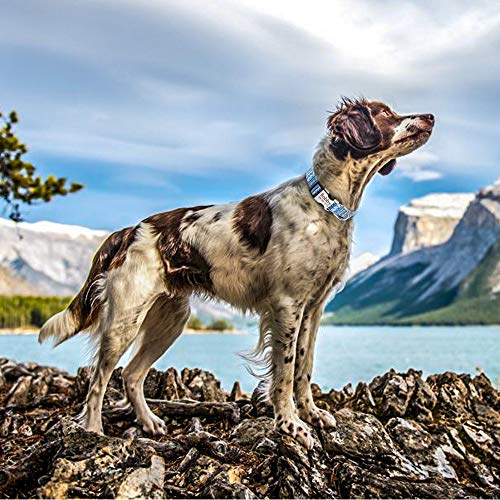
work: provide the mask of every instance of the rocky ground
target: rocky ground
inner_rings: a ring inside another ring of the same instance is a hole
[[[242,394],[237,383],[228,394],[210,373],[195,369],[159,371],[151,370],[146,381],[146,394],[154,411],[168,422],[168,435],[159,439],[148,437],[137,427],[131,411],[112,409],[112,402],[121,398],[120,370],[116,370],[106,396],[105,413],[105,437],[86,432],[71,419],[82,407],[89,376],[89,368],[81,368],[76,377],[54,368],[0,359],[0,497],[85,498],[89,497],[152,498],[168,497],[179,498],[323,497],[332,498],[363,497],[500,497],[500,409],[499,392],[483,374],[473,377],[448,373],[422,378],[419,372],[396,373],[392,371],[374,379],[370,384],[360,383],[354,391],[349,385],[341,391],[322,392],[314,385],[316,403],[335,414],[338,424],[334,432],[317,432],[314,449],[308,452],[292,439],[274,431],[270,406],[256,392],[251,396]]]

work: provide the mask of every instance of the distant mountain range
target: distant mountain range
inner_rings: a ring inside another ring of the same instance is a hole
[[[83,282],[89,269],[90,262],[96,250],[108,233],[104,231],[92,230],[84,227],[59,224],[44,221],[35,223],[28,223],[24,222],[17,224],[7,219],[0,219],[0,265],[6,268],[10,274],[31,285],[38,295],[49,295],[66,296],[73,295],[79,288]],[[22,293],[21,289],[13,288],[10,294]]]
[[[326,308],[330,322],[344,324],[471,324],[500,323],[500,181],[475,194],[434,194],[415,200],[400,209],[395,226],[393,242],[390,253],[371,266],[351,278],[343,289]]]
[[[78,291],[86,277],[93,255],[101,243],[109,233],[105,231],[91,229],[84,227],[61,224],[45,221],[34,223],[23,222],[16,225],[12,221],[0,218],[0,295],[11,295],[72,296]],[[226,304],[192,298],[192,313],[206,321],[216,318],[230,319],[240,324],[249,320],[243,317]],[[351,273],[357,272],[374,263],[379,257],[370,253],[364,253],[351,261]]]

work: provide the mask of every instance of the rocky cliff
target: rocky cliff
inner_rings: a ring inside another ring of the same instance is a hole
[[[255,392],[252,396],[241,393],[237,383],[229,394],[210,373],[197,369],[178,372],[172,368],[164,373],[151,369],[145,383],[145,392],[152,409],[167,422],[168,434],[157,439],[143,434],[129,409],[117,409],[112,403],[122,397],[119,368],[115,372],[105,397],[104,416],[105,437],[85,432],[73,419],[82,407],[88,385],[89,369],[81,368],[76,377],[60,371],[30,363],[18,364],[3,358],[0,366],[0,497],[73,498],[400,498],[498,498],[500,494],[500,393],[483,374],[473,377],[451,373],[430,376],[424,381],[420,372],[397,373],[392,371],[374,379],[371,383],[324,393],[313,384],[314,402],[336,416],[337,426],[333,431],[314,431],[315,446],[309,453],[293,439],[274,431],[271,406]]]
[[[326,310],[335,311],[335,321],[350,323],[500,323],[500,269],[500,183],[498,182],[478,192],[453,230],[451,237],[440,244],[402,253],[390,254],[350,280],[342,293],[338,294]]]
[[[474,198],[473,194],[458,193],[452,194],[440,193],[429,195],[413,200],[407,205],[400,207],[394,229],[394,234],[391,249],[389,255],[406,254],[418,249],[443,243],[449,239],[468,206]]]

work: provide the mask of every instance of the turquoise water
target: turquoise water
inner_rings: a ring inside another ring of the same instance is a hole
[[[488,327],[411,327],[406,328],[376,327],[322,327],[318,336],[313,381],[319,384],[323,389],[340,388],[349,382],[355,384],[360,381],[370,381],[373,377],[393,368],[406,371],[409,367],[422,370],[427,374],[452,371],[476,374],[479,367],[496,383],[500,383],[500,326]],[[183,335],[156,364],[157,368],[163,369],[173,366],[179,369],[186,367],[198,367],[214,372],[226,389],[230,390],[234,381],[239,379],[244,390],[252,390],[256,380],[245,370],[244,361],[236,354],[252,347],[256,344],[257,334],[255,330],[246,334],[213,334]],[[77,367],[87,362],[85,336],[77,336],[55,349],[38,345],[36,335],[8,335],[0,335],[0,357],[12,358],[18,361],[34,361],[41,364],[53,365],[74,373]]]

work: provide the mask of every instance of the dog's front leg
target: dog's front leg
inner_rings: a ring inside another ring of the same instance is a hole
[[[298,418],[293,399],[293,386],[296,344],[303,312],[303,305],[291,299],[282,300],[271,309],[269,320],[272,338],[272,383],[270,393],[275,415],[275,427],[281,431],[294,437],[308,449],[312,449],[314,442],[307,425]]]
[[[333,428],[336,424],[335,418],[328,412],[317,407],[313,400],[311,388],[311,376],[313,367],[314,353],[317,332],[321,319],[324,303],[311,306],[307,306],[304,311],[296,346],[295,373],[294,384],[294,391],[297,408],[300,418],[318,428]]]

